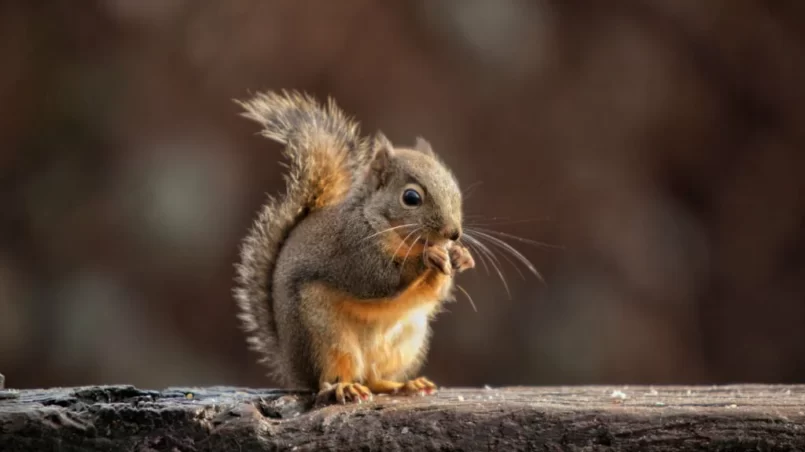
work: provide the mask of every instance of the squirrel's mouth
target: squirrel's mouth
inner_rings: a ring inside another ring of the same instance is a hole
[[[395,246],[400,245],[407,249],[409,247],[422,248],[432,246],[448,246],[453,242],[440,231],[433,228],[422,225],[407,224],[397,221],[389,221],[390,231],[393,234]]]
[[[438,246],[447,247],[452,241],[435,232],[426,235],[421,238],[417,241],[417,244],[421,244],[423,246]]]
[[[436,232],[427,232],[419,231],[421,232],[403,231],[395,231],[398,240],[408,246],[424,247],[433,245],[440,246],[444,245],[450,242],[450,240],[445,238]]]
[[[385,245],[390,252],[399,259],[405,260],[422,254],[426,249],[434,246],[449,249],[453,242],[447,238],[435,231],[427,231],[429,232],[419,231],[413,232],[409,230],[404,232],[394,231],[393,239]]]
[[[408,246],[420,245],[423,246],[435,243],[430,238],[428,234],[418,234],[398,233],[397,238],[400,242],[404,243]]]

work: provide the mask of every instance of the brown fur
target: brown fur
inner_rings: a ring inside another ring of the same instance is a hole
[[[327,349],[318,351],[323,379],[327,381],[336,376],[347,382],[371,382],[399,379],[408,371],[418,369],[422,363],[429,333],[427,322],[436,312],[449,284],[448,277],[436,270],[428,270],[398,296],[390,299],[355,300],[352,296],[319,283],[313,283],[303,290],[303,309],[309,316],[328,316],[337,338],[319,345]]]
[[[390,256],[394,255],[395,258],[399,260],[414,259],[420,258],[425,248],[423,243],[417,243],[411,246],[406,246],[409,245],[402,242],[404,237],[397,234],[391,234],[383,240],[385,248]]]
[[[287,191],[283,200],[270,196],[241,246],[241,261],[237,268],[236,287],[233,292],[240,310],[239,317],[247,334],[250,348],[262,354],[261,362],[272,368],[279,379],[284,379],[283,370],[276,367],[274,363],[278,351],[276,328],[271,304],[272,276],[280,248],[293,227],[303,219],[309,209],[320,209],[342,201],[352,185],[355,168],[365,164],[369,154],[368,143],[359,136],[359,127],[339,110],[331,99],[325,109],[308,96],[294,92],[260,94],[248,102],[239,102],[245,109],[244,116],[264,125],[263,136],[287,145],[283,154],[289,161],[289,171],[286,177]]]
[[[421,137],[412,149],[396,149],[380,132],[370,140],[359,136],[357,124],[348,119],[331,101],[324,108],[305,95],[268,93],[243,104],[249,117],[264,125],[263,135],[286,145],[284,154],[290,160],[287,193],[280,199],[270,198],[243,243],[235,295],[251,348],[263,354],[263,360],[286,385],[317,386],[322,394],[331,390],[337,398],[365,397],[368,392],[417,391],[436,387],[425,378],[403,381],[418,371],[424,360],[430,335],[429,323],[443,302],[450,299],[454,283],[447,251],[458,247],[448,239],[461,228],[461,199],[456,180]],[[413,187],[422,196],[420,205],[404,205],[402,194]],[[411,229],[390,229],[397,226]]]

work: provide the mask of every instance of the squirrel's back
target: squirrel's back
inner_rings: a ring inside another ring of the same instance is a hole
[[[369,143],[360,137],[358,124],[349,118],[330,100],[325,106],[300,93],[284,92],[260,94],[248,101],[239,103],[245,108],[245,116],[263,125],[262,135],[285,145],[283,154],[288,160],[288,171],[285,177],[288,190],[280,197],[271,196],[263,207],[241,246],[241,260],[238,265],[234,294],[240,312],[239,317],[247,334],[250,348],[262,354],[261,362],[271,367],[277,377],[286,378],[278,358],[277,329],[272,297],[272,284],[277,260],[282,246],[293,228],[312,212],[342,202],[354,185],[357,169],[365,165],[371,156]]]

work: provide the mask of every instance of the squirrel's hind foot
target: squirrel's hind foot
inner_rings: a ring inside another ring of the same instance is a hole
[[[424,377],[418,377],[404,383],[403,388],[399,391],[404,394],[419,395],[430,395],[435,393],[437,388],[436,384]]]
[[[316,405],[326,405],[335,402],[345,404],[348,402],[355,403],[361,403],[365,401],[371,401],[373,397],[372,391],[366,386],[356,383],[344,383],[340,382],[335,384],[325,383],[316,396]]]
[[[398,394],[409,395],[429,395],[435,393],[437,388],[436,384],[424,377],[420,377],[415,379],[409,380],[403,383],[386,380],[371,382],[368,385],[371,390],[376,393]]]

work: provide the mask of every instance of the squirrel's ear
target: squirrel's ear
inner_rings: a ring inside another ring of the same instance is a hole
[[[376,186],[381,186],[385,184],[394,153],[393,145],[391,143],[380,131],[375,135],[373,144],[374,152],[374,156],[370,168],[370,170],[372,177],[376,182]]]
[[[435,155],[432,149],[431,145],[428,141],[421,137],[417,137],[414,149],[429,155],[435,158]]]

